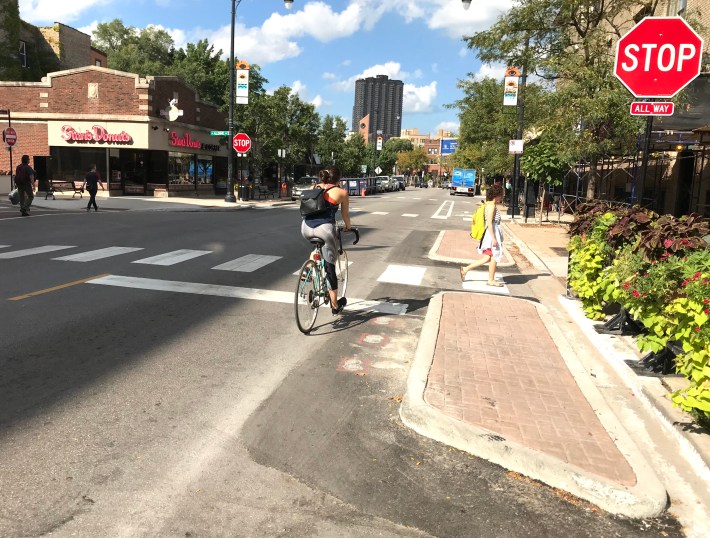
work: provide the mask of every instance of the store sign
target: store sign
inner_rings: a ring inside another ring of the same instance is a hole
[[[111,133],[104,127],[99,125],[95,125],[90,128],[83,131],[79,131],[70,125],[63,125],[61,128],[61,139],[70,143],[79,143],[83,142],[88,143],[125,144],[133,144],[133,138],[127,132],[123,131],[119,133]]]
[[[189,133],[185,133],[181,138],[178,133],[174,131],[170,133],[169,145],[175,147],[198,149],[209,151],[220,151],[221,147],[217,144],[204,143],[198,140],[192,138],[192,137]]]

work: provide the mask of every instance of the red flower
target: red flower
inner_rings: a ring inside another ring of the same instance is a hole
[[[636,298],[640,298],[640,294],[637,290],[633,290],[632,295]]]
[[[687,286],[687,285],[689,281],[690,280],[684,280],[682,284],[682,286]]]
[[[630,285],[630,283],[629,282],[625,282],[623,286],[624,289],[628,289]]]
[[[694,275],[694,279],[699,279],[701,276],[701,272],[696,272]]]
[[[673,243],[673,241],[669,239],[665,239],[667,240],[664,240],[664,246],[665,248],[669,248]]]
[[[704,312],[706,314],[710,314],[710,309],[705,309]]]
[[[695,331],[698,332],[702,329],[698,326],[698,327],[695,328]]]

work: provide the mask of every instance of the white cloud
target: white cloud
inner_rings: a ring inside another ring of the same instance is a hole
[[[336,74],[328,72],[322,74],[322,78],[326,80],[337,80],[337,78],[338,78]]]
[[[19,0],[19,7],[20,17],[24,20],[31,23],[48,24],[57,21],[64,23],[68,23],[78,18],[81,13],[94,6],[109,3],[111,0],[76,0],[68,1],[46,0]]]
[[[505,70],[508,67],[504,64],[497,63],[499,64],[485,64],[481,65],[478,72],[474,74],[474,80],[480,81],[487,77],[498,79],[502,80],[505,74]]]
[[[311,104],[313,104],[316,109],[317,109],[324,105],[326,103],[320,95],[318,95],[313,99],[311,100]]]
[[[445,121],[439,123],[435,128],[436,131],[441,130],[450,132],[454,133],[458,133],[460,128],[460,123],[453,121]]]
[[[334,89],[345,92],[350,92],[354,89],[356,80],[379,75],[385,75],[391,79],[403,81],[414,78],[420,78],[422,74],[419,68],[412,73],[402,70],[400,63],[392,61],[382,64],[378,64],[370,67],[358,74],[352,76],[347,79],[338,81],[333,84]]]
[[[404,84],[403,93],[403,112],[417,113],[428,112],[432,112],[432,106],[437,94],[437,82],[433,81],[429,85],[418,87],[412,84]]]

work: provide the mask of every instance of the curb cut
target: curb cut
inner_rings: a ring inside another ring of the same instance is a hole
[[[656,517],[666,509],[668,493],[594,385],[586,376],[586,372],[570,351],[558,349],[580,389],[611,438],[632,469],[637,480],[634,486],[625,486],[587,472],[554,457],[505,439],[496,433],[446,416],[424,400],[424,394],[437,342],[444,294],[461,292],[439,292],[431,299],[407,381],[407,387],[400,409],[400,416],[404,424],[418,433],[530,477],[589,501],[609,512],[635,518]],[[533,303],[554,340],[558,342],[562,332],[553,321],[545,306]],[[510,298],[516,301],[525,300]]]
[[[553,275],[552,271],[547,266],[527,245],[526,243],[522,241],[512,232],[507,224],[504,224],[506,235],[510,237],[512,241],[518,249],[522,256],[524,256],[531,264],[534,268],[549,275]]]
[[[441,230],[427,256],[430,260],[448,262],[467,265],[475,261],[474,259],[448,257],[437,254],[438,248],[439,248],[445,234],[449,230]],[[503,246],[503,255],[510,261],[503,263],[498,263],[497,267],[511,267],[515,266],[515,262],[512,257]]]

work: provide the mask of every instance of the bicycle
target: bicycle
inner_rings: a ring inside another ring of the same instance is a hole
[[[325,269],[325,265],[322,254],[323,240],[316,238],[309,240],[315,246],[311,256],[304,264],[298,274],[298,280],[294,300],[294,307],[297,326],[302,333],[307,334],[312,330],[321,306],[331,306]],[[342,247],[342,240],[341,233],[346,230],[341,226],[337,226],[338,255],[335,264],[335,268],[338,281],[338,298],[344,297],[347,289],[348,273],[348,260],[347,253]],[[348,231],[355,233],[354,246],[359,240],[359,232],[357,228],[352,228]]]

